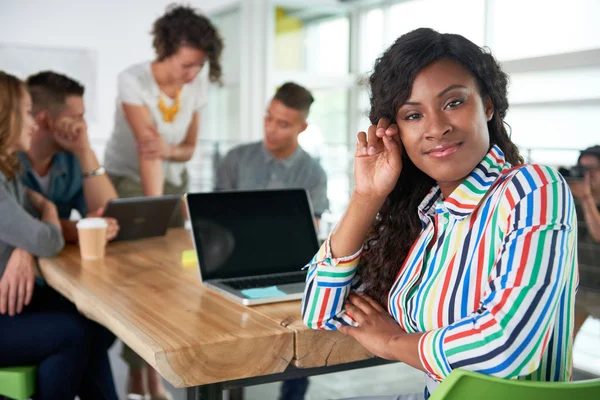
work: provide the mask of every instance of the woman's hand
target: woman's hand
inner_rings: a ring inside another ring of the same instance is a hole
[[[26,192],[34,208],[42,215],[45,208],[48,201],[43,195],[35,191],[28,188],[27,187]]]
[[[383,307],[370,297],[365,294],[359,293],[351,293],[345,303],[345,308],[348,314],[358,323],[359,327],[345,326],[340,326],[339,331],[356,339],[362,346],[375,355],[384,359],[395,360],[397,359],[393,352],[394,347],[392,343],[395,338],[406,334],[398,324]]]
[[[34,289],[35,275],[35,259],[31,254],[24,250],[16,248],[13,251],[9,259],[4,273],[0,282],[0,314],[7,314],[11,317],[21,313],[24,307],[30,303]]]
[[[402,144],[400,139],[398,126],[384,119],[380,119],[377,125],[369,126],[368,133],[360,132],[357,137],[357,142],[354,167],[355,193],[364,198],[372,198],[381,199],[387,197],[394,188],[402,170]]]
[[[106,221],[107,225],[106,237],[106,241],[109,242],[116,238],[120,229],[120,227],[117,220],[113,218],[107,218],[101,216],[104,214],[104,208],[101,208],[93,212],[88,213],[87,218],[102,218]]]
[[[151,128],[152,132],[148,137],[138,141],[138,152],[142,158],[151,159],[169,159],[172,152],[171,145],[165,142],[162,136],[156,129],[153,125]]]

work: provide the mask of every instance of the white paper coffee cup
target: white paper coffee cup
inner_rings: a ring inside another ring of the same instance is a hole
[[[76,224],[78,231],[79,243],[80,251],[82,259],[90,260],[103,258],[105,253],[107,225],[107,222],[101,218],[83,218]]]

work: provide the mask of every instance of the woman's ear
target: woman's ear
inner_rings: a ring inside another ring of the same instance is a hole
[[[486,118],[488,122],[493,118],[494,112],[494,106],[492,101],[490,97],[486,96],[484,100],[484,105],[486,116]]]

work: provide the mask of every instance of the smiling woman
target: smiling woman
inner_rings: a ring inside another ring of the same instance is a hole
[[[419,29],[400,37],[377,61],[371,79],[371,128],[358,134],[354,171],[355,187],[347,211],[317,255],[311,260],[302,308],[304,322],[313,329],[335,329],[352,336],[377,356],[402,361],[427,373],[426,396],[456,367],[500,377],[555,381],[571,379],[572,317],[577,278],[576,218],[572,196],[564,179],[553,169],[538,165],[525,165],[503,124],[507,109],[507,79],[493,56],[460,35],[440,34],[430,29]]]

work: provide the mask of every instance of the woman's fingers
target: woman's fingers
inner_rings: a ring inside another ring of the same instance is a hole
[[[382,306],[369,296],[364,293],[360,292],[355,293],[361,298],[368,303],[376,310],[380,312],[384,312],[386,311]]]
[[[357,136],[356,151],[356,155],[366,155],[367,153],[367,136],[365,132],[361,131],[362,132],[359,132]]]
[[[354,304],[353,300],[349,297],[344,304],[347,312],[358,324],[360,324],[364,321],[367,316],[367,314],[359,307],[355,304]]]
[[[380,118],[377,124],[376,130],[376,134],[379,138],[383,138],[385,136],[386,132],[386,131],[390,126],[391,125],[390,121],[384,118]]]

